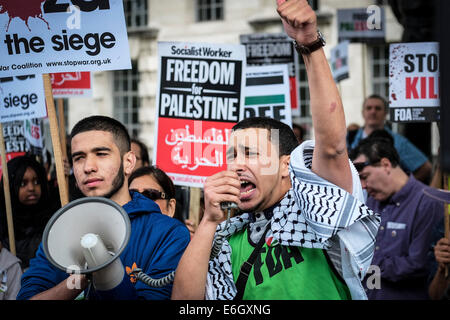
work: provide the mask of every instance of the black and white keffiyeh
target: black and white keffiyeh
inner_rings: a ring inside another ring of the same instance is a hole
[[[375,239],[380,222],[379,215],[370,210],[364,203],[361,186],[358,175],[350,161],[353,181],[353,195],[318,176],[311,171],[312,157],[314,146],[314,141],[306,141],[298,147],[291,153],[290,164],[290,174],[292,186],[283,199],[273,209],[270,234],[283,245],[313,248],[326,249],[328,254],[336,269],[345,281],[351,293],[353,299],[367,299],[366,295],[361,283],[369,267],[373,256]],[[236,294],[236,289],[233,278],[231,264],[231,247],[226,239],[218,256],[209,262],[209,269],[206,288],[206,299],[221,300],[233,299]],[[225,230],[225,222],[219,225],[216,233],[216,237],[220,234],[227,239],[233,234],[242,230],[250,223],[250,213],[245,213],[232,219]]]

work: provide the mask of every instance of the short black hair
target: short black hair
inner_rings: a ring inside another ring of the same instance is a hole
[[[366,138],[376,139],[374,138],[385,139],[388,141],[393,145],[394,145],[394,139],[392,135],[387,131],[384,129],[377,129],[379,130],[375,130]]]
[[[155,166],[145,166],[137,169],[131,174],[128,180],[128,185],[131,185],[132,181],[137,178],[148,175],[152,176],[161,187],[163,191],[167,196],[167,199],[175,198],[175,188],[173,182],[169,176],[162,170]]]
[[[135,143],[140,146],[139,147],[141,151],[139,156],[143,163],[145,163],[150,164],[150,160],[147,146],[141,141],[136,138],[132,138],[131,141],[131,143]]]
[[[127,152],[131,150],[131,143],[129,134],[125,126],[120,122],[113,118],[99,115],[95,115],[93,116],[87,117],[79,121],[73,128],[70,135],[70,141],[78,134],[84,132],[97,130],[98,131],[103,131],[110,132],[113,136],[115,142],[119,149],[121,156],[122,156]]]
[[[367,158],[369,163],[374,164],[378,162],[383,158],[387,158],[391,163],[392,167],[396,167],[400,164],[400,159],[398,153],[395,148],[393,144],[389,139],[377,137],[372,137],[361,140],[357,147],[350,152],[349,156],[352,161],[358,157],[359,155],[363,155]]]
[[[286,124],[277,120],[271,118],[261,117],[252,117],[243,120],[237,123],[232,129],[234,131],[252,128],[267,129],[269,132],[269,136],[271,139],[271,130],[279,130],[279,156],[290,155],[291,153],[299,144],[296,136],[292,129]]]

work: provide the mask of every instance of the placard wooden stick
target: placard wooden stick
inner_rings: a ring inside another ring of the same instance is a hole
[[[68,189],[65,178],[63,160],[61,144],[59,132],[58,127],[58,121],[56,115],[55,105],[52,90],[50,75],[48,74],[43,74],[44,88],[46,100],[47,110],[49,120],[52,143],[55,161],[56,171],[58,186],[60,197],[61,205],[63,206],[67,204],[69,199],[68,194]]]

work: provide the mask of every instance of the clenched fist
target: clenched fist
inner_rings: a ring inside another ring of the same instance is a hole
[[[282,20],[286,33],[299,44],[306,45],[313,43],[317,38],[317,19],[315,13],[306,0],[277,0],[278,9],[277,10]]]
[[[217,223],[219,223],[226,218],[223,211],[220,206],[220,203],[225,202],[233,202],[239,205],[240,201],[240,188],[241,186],[238,174],[232,171],[223,171],[207,178],[204,185],[204,192],[205,206],[204,219]]]

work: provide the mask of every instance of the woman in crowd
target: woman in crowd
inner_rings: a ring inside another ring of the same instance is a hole
[[[175,187],[169,176],[162,170],[154,166],[146,166],[136,169],[131,175],[129,179],[129,187],[130,191],[136,191],[141,193],[153,200],[159,205],[162,213],[169,216],[177,219],[184,223],[188,229],[192,238],[196,227],[193,221],[183,218],[181,205],[175,200]],[[204,205],[202,197],[200,200],[200,221],[203,214]]]
[[[163,214],[179,219],[183,222],[180,218],[175,215],[176,209],[175,188],[173,182],[164,171],[154,166],[147,166],[136,169],[131,175],[129,179],[129,187],[130,191],[137,191],[155,201],[159,206]]]
[[[58,210],[61,204],[55,199],[52,200],[49,194],[45,168],[32,157],[27,155],[14,158],[7,162],[10,190],[16,252],[17,257],[21,260],[21,265],[24,270],[29,266],[29,260],[33,258],[42,238],[42,234],[47,223],[52,214]],[[8,234],[3,182],[2,180],[0,188],[0,238],[6,248],[10,248]]]

